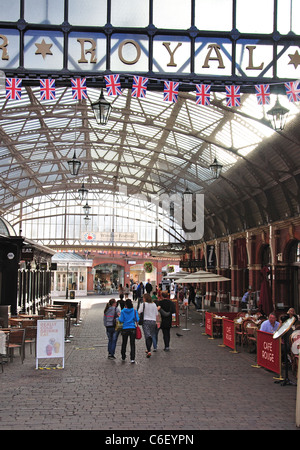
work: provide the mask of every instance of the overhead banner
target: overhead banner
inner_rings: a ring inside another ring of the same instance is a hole
[[[134,232],[85,232],[87,233],[82,233],[81,237],[81,241],[84,242],[95,242],[93,243],[102,242],[119,242],[123,243],[130,242],[137,242],[138,240],[138,233]]]
[[[153,37],[152,73],[167,73],[185,75],[191,75],[193,66],[195,74],[206,76],[231,76],[234,54],[236,59],[234,71],[237,76],[260,77],[273,78],[274,67],[279,78],[297,78],[297,68],[299,64],[298,45],[276,46],[277,54],[274,58],[272,42],[263,40],[239,39],[233,43],[229,38],[221,37],[197,37],[194,41],[188,36],[157,35]],[[110,39],[102,32],[70,32],[65,42],[63,31],[53,30],[42,31],[29,29],[24,33],[23,50],[24,66],[25,70],[51,70],[60,71],[64,69],[65,44],[68,49],[67,54],[67,69],[73,72],[92,72],[96,73],[107,70],[107,48],[109,44],[110,62],[109,70],[127,73],[129,69],[134,72],[147,72],[149,67],[150,51],[150,38],[145,34],[113,33]],[[0,68],[4,70],[16,68],[20,66],[20,44],[21,37],[18,29],[0,28]],[[196,50],[191,51],[193,44]]]

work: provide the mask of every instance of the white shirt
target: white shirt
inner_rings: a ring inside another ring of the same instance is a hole
[[[140,305],[138,312],[140,314],[143,310],[144,307],[144,320],[149,320],[156,321],[156,317],[158,313],[157,306],[154,302],[152,303],[144,302],[144,303]],[[145,308],[144,306],[145,304]]]

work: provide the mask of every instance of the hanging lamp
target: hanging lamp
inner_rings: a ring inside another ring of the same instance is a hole
[[[96,120],[99,125],[106,125],[112,108],[110,103],[105,99],[103,93],[103,89],[101,89],[101,93],[99,98],[97,102],[91,103],[91,106],[93,110],[94,114]]]

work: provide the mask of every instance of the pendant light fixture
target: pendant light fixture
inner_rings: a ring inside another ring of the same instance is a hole
[[[99,125],[106,125],[108,121],[110,113],[112,108],[110,103],[105,99],[103,93],[103,89],[101,89],[101,92],[99,100],[91,104],[94,114],[96,120]]]
[[[289,110],[281,105],[277,96],[276,102],[274,106],[268,111],[267,110],[267,115],[271,116],[271,122],[273,129],[277,131],[279,130],[283,130],[286,123],[287,118]]]
[[[209,167],[213,175],[213,177],[214,179],[218,179],[220,176],[223,166],[218,162],[216,156],[213,162]]]

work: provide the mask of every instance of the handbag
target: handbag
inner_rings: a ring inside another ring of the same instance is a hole
[[[142,338],[142,332],[138,324],[137,325],[137,320],[136,323],[136,339],[138,339],[138,340]],[[136,317],[136,310],[135,312],[135,319]]]
[[[139,318],[139,325],[143,325],[144,320],[144,316],[145,302],[143,305],[143,311],[140,313]]]
[[[121,331],[123,328],[123,323],[121,322],[119,322],[118,318],[116,321],[115,331]]]
[[[138,340],[142,338],[142,332],[138,324],[136,327],[136,339],[138,339]]]

